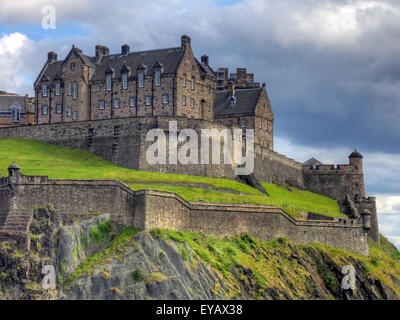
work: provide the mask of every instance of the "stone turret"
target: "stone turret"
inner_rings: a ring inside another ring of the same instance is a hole
[[[14,162],[8,167],[9,179],[10,183],[15,184],[13,183],[18,183],[20,173],[20,169],[16,163]]]
[[[362,162],[363,156],[355,149],[349,156],[349,164],[354,166],[356,170],[359,174],[362,174],[363,172],[363,167]]]

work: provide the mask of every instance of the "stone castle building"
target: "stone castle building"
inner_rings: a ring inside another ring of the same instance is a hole
[[[34,85],[36,100],[36,123],[41,124],[147,116],[181,116],[194,119],[215,120],[227,124],[235,124],[241,127],[255,129],[256,143],[273,150],[273,114],[265,86],[254,82],[254,74],[246,74],[246,69],[238,67],[237,72],[228,76],[228,69],[220,68],[216,73],[209,64],[209,57],[204,54],[199,62],[193,54],[190,36],[182,35],[180,47],[136,52],[130,52],[130,47],[126,44],[121,47],[121,53],[110,54],[108,48],[97,44],[95,57],[87,56],[79,49],[73,46],[65,60],[58,60],[56,52],[49,52],[47,60]]]
[[[91,181],[50,181],[43,177],[24,177],[13,165],[9,170],[9,176],[0,179],[0,231],[0,240],[9,237],[15,225],[24,222],[20,228],[25,236],[30,222],[31,206],[54,202],[66,214],[70,213],[69,205],[79,204],[88,211],[102,212],[114,210],[106,199],[103,204],[97,191],[106,184],[112,190],[124,190],[121,202],[123,207],[116,215],[125,212],[123,225],[135,221],[134,226],[144,227],[144,221],[153,227],[162,227],[183,230],[200,230],[215,235],[231,235],[246,231],[267,240],[273,236],[286,236],[300,243],[318,242],[366,253],[368,249],[367,236],[379,242],[379,234],[375,198],[366,196],[364,182],[362,155],[356,150],[349,155],[349,164],[327,165],[313,158],[303,164],[273,151],[274,116],[265,85],[254,82],[254,75],[241,68],[230,74],[227,68],[212,69],[205,54],[197,61],[192,50],[190,37],[183,35],[179,47],[131,53],[128,45],[123,45],[120,53],[110,55],[108,47],[97,45],[94,57],[86,55],[74,45],[64,60],[58,60],[56,52],[49,52],[47,60],[34,84],[35,94],[35,125],[0,128],[0,138],[25,138],[89,151],[121,166],[137,170],[188,174],[200,176],[241,179],[247,183],[269,182],[288,187],[294,187],[318,193],[337,200],[346,218],[335,219],[308,212],[305,221],[289,217],[282,209],[249,205],[228,207],[223,204],[189,204],[179,199],[167,205],[163,202],[176,196],[154,192],[150,197],[155,199],[151,210],[140,200],[142,196],[117,182]],[[200,136],[202,130],[244,128],[254,129],[255,133],[253,178],[236,177],[237,164],[233,162],[228,164],[192,163],[184,165],[179,163],[151,164],[146,160],[146,153],[151,143],[145,139],[150,129],[158,128],[169,138],[171,121],[176,122],[178,132],[191,127]],[[58,194],[71,194],[75,197],[71,203]],[[209,221],[216,222],[211,228]],[[29,237],[23,237],[26,244]]]

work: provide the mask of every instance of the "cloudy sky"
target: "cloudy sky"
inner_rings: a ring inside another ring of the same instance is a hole
[[[220,0],[121,0],[117,1],[99,0],[0,0],[0,90],[33,94],[32,83],[46,60],[48,51],[55,50],[62,59],[74,44],[93,56],[95,44],[106,44],[112,52],[119,52],[121,44],[129,43],[132,51],[179,46],[181,34],[190,34],[196,57],[208,53],[212,67],[245,67],[255,75],[257,81],[265,82],[275,114],[275,150],[302,162],[313,156],[325,163],[346,163],[348,154],[356,147],[364,156],[367,194],[378,196],[380,230],[400,247],[400,45],[400,2],[396,0]],[[54,7],[56,15],[56,29],[43,29],[42,24],[48,4]]]

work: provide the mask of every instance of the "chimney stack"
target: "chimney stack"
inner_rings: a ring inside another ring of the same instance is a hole
[[[121,51],[122,55],[126,55],[130,52],[130,48],[128,44],[125,44],[121,46]]]
[[[52,51],[48,53],[48,61],[50,62],[57,61],[57,53],[56,53],[53,51]]]
[[[191,38],[187,35],[182,35],[181,40],[181,47],[183,51],[187,48],[191,48]]]
[[[208,56],[204,54],[201,58],[201,62],[204,64],[208,66],[209,64],[209,58]]]
[[[109,48],[105,46],[101,45],[96,45],[95,49],[96,55],[96,63],[99,63],[103,55],[104,56],[109,55]]]
[[[233,81],[229,81],[228,86],[228,90],[230,97],[233,97],[234,99],[235,95],[235,85]]]

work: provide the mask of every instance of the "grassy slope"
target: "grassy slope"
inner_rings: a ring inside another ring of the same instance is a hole
[[[147,188],[175,192],[188,201],[205,201],[214,202],[272,204],[280,207],[294,216],[299,216],[297,210],[302,211],[306,210],[330,216],[340,216],[339,208],[336,201],[310,192],[297,190],[290,192],[286,189],[272,184],[264,184],[271,197],[267,197],[257,190],[247,185],[227,179],[203,177],[179,174],[156,173],[133,170],[120,167],[109,161],[85,151],[56,146],[26,139],[0,139],[0,174],[5,175],[9,165],[14,161],[21,167],[21,172],[26,175],[46,175],[53,179],[114,179],[123,181],[135,190]],[[172,185],[181,183],[191,183],[209,185],[222,191],[185,187]],[[242,193],[238,194],[223,192],[224,189]],[[170,185],[154,185],[154,183],[165,183]]]

